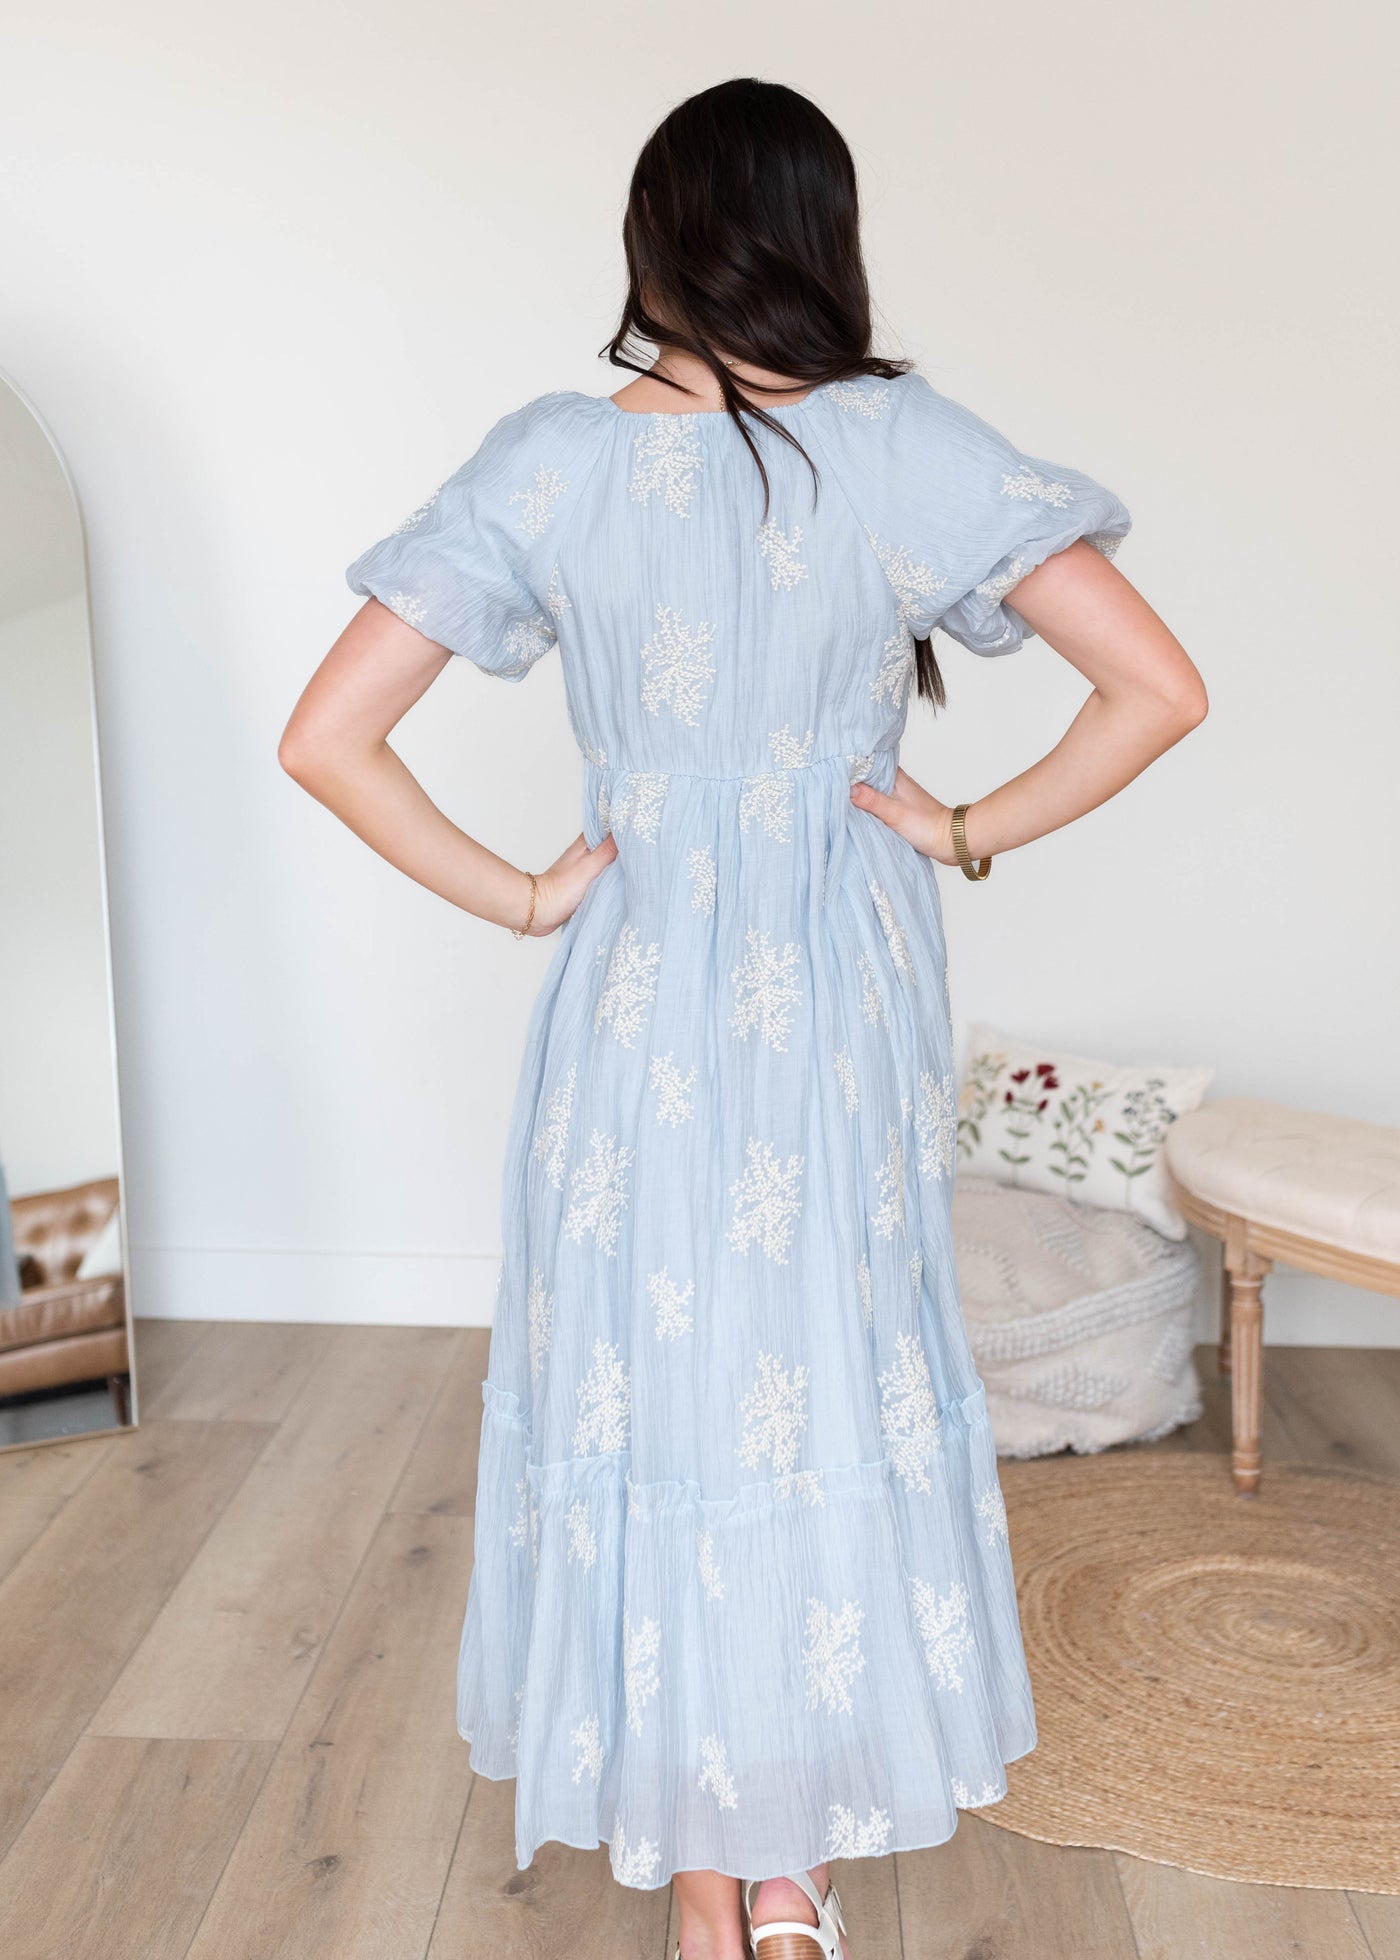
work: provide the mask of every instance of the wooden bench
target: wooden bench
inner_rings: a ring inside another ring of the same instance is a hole
[[[1222,1099],[1183,1116],[1169,1129],[1164,1149],[1181,1211],[1188,1221],[1222,1242],[1224,1264],[1219,1369],[1232,1378],[1233,1478],[1241,1492],[1256,1491],[1261,1474],[1262,1358],[1262,1282],[1275,1262],[1400,1298],[1400,1129],[1247,1099]]]

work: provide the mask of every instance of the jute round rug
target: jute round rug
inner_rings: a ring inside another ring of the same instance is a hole
[[[1024,1633],[1041,1737],[1035,1752],[1010,1768],[1008,1797],[981,1813],[990,1822],[1047,1842],[1117,1849],[1205,1874],[1253,1882],[1400,1893],[1400,1485],[1355,1474],[1268,1463],[1258,1497],[1236,1496],[1226,1462],[1209,1457],[1155,1453],[1002,1464]]]

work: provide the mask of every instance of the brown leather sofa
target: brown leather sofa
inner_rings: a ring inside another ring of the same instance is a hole
[[[19,1301],[0,1309],[0,1397],[106,1378],[120,1425],[129,1421],[129,1360],[123,1275],[76,1278],[83,1257],[110,1219],[119,1201],[118,1178],[110,1177],[67,1189],[33,1194],[10,1201],[13,1231],[22,1289]]]

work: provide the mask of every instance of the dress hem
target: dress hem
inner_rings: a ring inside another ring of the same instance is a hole
[[[652,1885],[641,1886],[619,1879],[610,1859],[610,1870],[615,1882],[628,1884],[628,1888],[648,1891],[665,1889],[677,1873],[695,1870],[712,1870],[741,1882],[748,1880],[758,1882],[816,1868],[825,1863],[847,1863],[859,1858],[879,1858],[936,1848],[952,1840],[964,1809],[978,1811],[992,1808],[1005,1799],[1006,1791],[986,1804],[956,1806],[953,1828],[939,1837],[919,1837],[903,1843],[890,1843],[871,1853],[836,1853],[825,1847],[815,1855],[802,1854],[796,1859],[783,1861],[771,1870],[738,1872],[721,1865],[699,1866],[675,1866]],[[611,1853],[611,1840],[600,1835],[590,1840],[549,1833],[538,1838],[523,1859],[517,1846],[517,1871],[528,1871],[541,1847],[553,1843],[584,1851],[595,1851],[607,1845]],[[457,1735],[468,1747],[469,1763],[473,1773],[494,1782],[515,1781],[513,1772],[495,1771],[476,1765],[473,1738],[458,1726]],[[1034,1732],[1028,1742],[1003,1757],[1004,1768],[1032,1753],[1038,1740]]]

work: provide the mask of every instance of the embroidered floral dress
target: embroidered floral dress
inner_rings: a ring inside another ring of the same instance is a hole
[[[991,428],[914,376],[827,385],[777,411],[819,468],[758,427],[773,503],[736,428],[723,413],[631,415],[604,397],[554,392],[505,417],[437,495],[349,568],[351,586],[493,674],[517,679],[558,647],[583,768],[587,840],[613,832],[619,852],[564,928],[532,1020],[507,1150],[502,1273],[485,1381],[475,1546],[458,1667],[458,1726],[482,1775],[516,1779],[516,1854],[523,1869],[543,1840],[608,1846],[617,1879],[644,1888],[702,1866],[751,1878],[946,1840],[961,1806],[992,1803],[1035,1736],[993,1442],[960,1313],[949,1224],[956,1123],[944,950],[934,866],[848,798],[855,779],[890,788],[913,677],[912,638],[938,626],[980,654],[1012,652],[1026,629],[1004,600],[1024,573],[1080,536],[1110,551],[1130,523],[1119,501],[1084,476],[1020,454]]]

